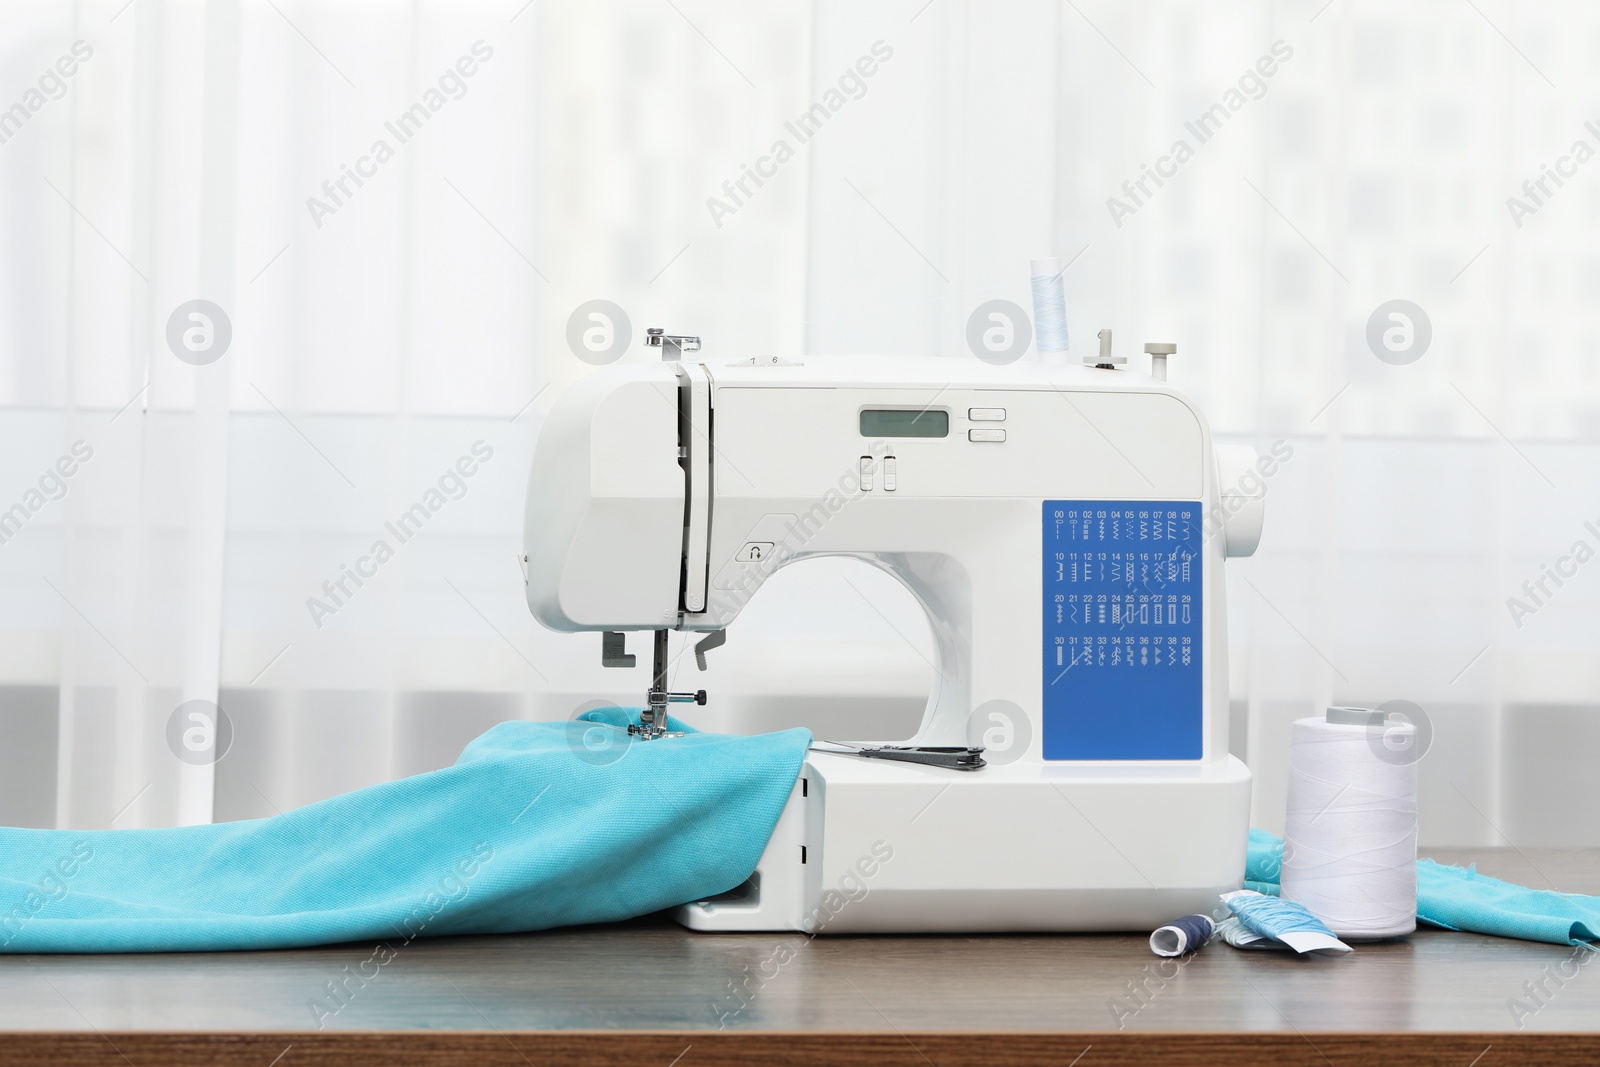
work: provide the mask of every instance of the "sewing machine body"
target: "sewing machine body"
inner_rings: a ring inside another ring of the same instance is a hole
[[[684,905],[678,917],[694,929],[873,932],[1139,929],[1211,905],[1243,878],[1250,774],[1229,752],[1224,556],[1250,552],[1259,533],[1259,497],[1223,496],[1209,431],[1199,411],[1163,382],[1129,372],[1023,363],[1000,367],[953,359],[874,358],[716,364],[675,362],[613,366],[580,381],[559,400],[542,429],[530,477],[527,530],[528,604],[542,624],[561,631],[718,630],[731,624],[768,575],[791,560],[820,555],[851,555],[895,574],[926,608],[936,647],[936,677],[915,746],[984,746],[989,766],[969,772],[813,750],[753,879],[720,898]]]

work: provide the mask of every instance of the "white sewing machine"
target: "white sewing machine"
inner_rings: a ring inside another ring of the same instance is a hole
[[[1164,383],[1166,346],[1154,346],[1159,378],[1116,369],[939,358],[759,359],[723,365],[680,361],[699,341],[650,331],[664,362],[610,366],[578,382],[556,403],[539,435],[529,482],[526,531],[527,602],[540,623],[559,631],[602,631],[605,662],[625,665],[624,631],[654,631],[655,681],[635,731],[646,739],[661,736],[668,704],[706,695],[666,692],[667,631],[708,631],[695,652],[701,658],[773,571],[796,558],[853,555],[896,575],[926,608],[937,648],[937,673],[919,734],[904,747],[815,745],[753,878],[725,895],[679,908],[679,920],[694,929],[921,932],[1143,930],[1182,914],[1206,910],[1243,879],[1251,774],[1229,751],[1224,556],[1250,554],[1260,534],[1262,496],[1223,488],[1209,430],[1195,406]]]

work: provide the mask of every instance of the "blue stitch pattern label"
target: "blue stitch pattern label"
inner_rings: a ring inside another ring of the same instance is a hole
[[[1192,501],[1095,501],[1047,500],[1043,502],[1043,751],[1046,760],[1195,760],[1202,756],[1202,535],[1199,504]]]

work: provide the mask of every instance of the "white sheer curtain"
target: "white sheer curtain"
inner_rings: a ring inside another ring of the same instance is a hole
[[[1581,565],[1516,621],[1506,605],[1600,527],[1594,240],[1600,187],[1573,155],[1600,103],[1588,72],[1600,15],[1583,5],[1156,4],[896,0],[885,4],[453,2],[13,2],[0,29],[0,104],[26,113],[0,125],[0,508],[22,503],[26,521],[0,545],[0,822],[124,827],[252,816],[449,762],[466,738],[503,717],[565,717],[589,700],[637,699],[644,673],[599,669],[597,640],[544,633],[525,612],[515,560],[531,434],[554,392],[589,369],[565,343],[568,315],[593,298],[620,304],[637,339],[650,324],[703,334],[709,357],[887,351],[964,359],[966,317],[994,296],[1026,305],[1029,257],[1063,255],[1074,345],[1109,326],[1130,355],[1146,340],[1178,340],[1171,379],[1199,399],[1221,437],[1294,452],[1270,483],[1267,533],[1257,557],[1230,564],[1235,746],[1257,772],[1256,822],[1280,823],[1288,721],[1330,702],[1413,701],[1434,727],[1421,778],[1427,843],[1595,844],[1597,790],[1580,760],[1600,735],[1594,656],[1600,571]],[[916,609],[879,575],[809,564],[754,602],[707,674],[725,724],[757,729],[801,717],[830,733],[867,714],[890,730],[915,718],[931,672]],[[1380,362],[1365,338],[1373,310],[1395,298],[1418,304],[1432,323],[1429,349],[1409,366]],[[172,312],[198,298],[224,309],[232,338],[220,359],[192,366],[167,343]],[[220,762],[183,762],[168,736],[174,711],[192,699],[221,705],[233,737]],[[434,490],[442,503],[404,544],[386,526]],[[46,475],[80,440],[93,454],[57,482]],[[829,116],[803,139],[791,126],[820,102]],[[1528,198],[1546,164],[1573,172]],[[393,558],[360,564],[386,538]],[[1508,196],[1537,208],[1513,219]]]

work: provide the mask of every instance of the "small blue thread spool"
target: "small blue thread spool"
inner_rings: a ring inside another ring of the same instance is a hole
[[[1034,315],[1034,325],[1037,350],[1042,358],[1048,355],[1064,353],[1069,349],[1063,279],[1064,267],[1058,257],[1031,260],[1030,268]]]
[[[1192,914],[1178,918],[1154,931],[1150,938],[1150,948],[1157,956],[1174,957],[1197,950],[1206,944],[1217,926],[1210,916],[1199,914]]]

